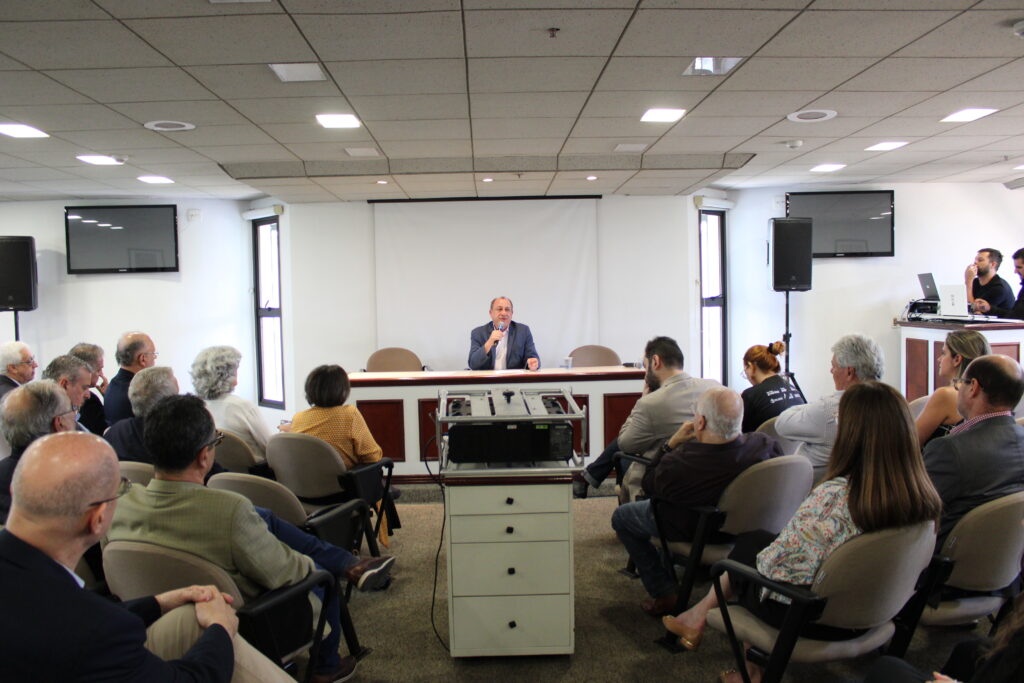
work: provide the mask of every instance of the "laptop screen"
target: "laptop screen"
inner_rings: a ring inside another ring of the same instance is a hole
[[[917,274],[922,289],[923,295],[925,300],[934,301],[938,301],[940,297],[935,282],[933,275],[930,273]]]

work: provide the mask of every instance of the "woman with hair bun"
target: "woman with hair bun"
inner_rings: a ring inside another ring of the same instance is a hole
[[[806,403],[800,393],[778,374],[780,370],[779,356],[786,351],[785,342],[779,341],[766,345],[754,345],[747,350],[743,357],[743,376],[754,385],[741,393],[744,406],[744,416],[742,427],[744,433],[754,432],[762,423],[776,416],[789,407]]]

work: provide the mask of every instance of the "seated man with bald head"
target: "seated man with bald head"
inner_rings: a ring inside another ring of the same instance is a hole
[[[11,505],[10,488],[15,468],[23,454],[33,441],[48,434],[76,430],[75,413],[67,393],[53,380],[40,380],[27,383],[9,392],[0,406],[0,431],[11,446],[11,455],[0,461],[0,524],[5,520]]]
[[[131,681],[151,683],[169,681],[292,681],[290,677],[237,636],[237,616],[217,588],[194,586],[117,604],[88,591],[74,571],[84,551],[106,533],[120,498],[131,485],[119,476],[117,461],[110,447],[99,437],[83,433],[66,433],[39,438],[28,448],[15,471],[13,486],[14,501],[6,529],[0,531],[0,599],[5,615],[0,621],[0,653],[5,681]]]
[[[120,420],[132,417],[133,413],[128,396],[128,389],[134,375],[143,369],[154,366],[158,355],[153,342],[149,336],[141,332],[129,332],[122,335],[117,344],[115,357],[120,369],[108,384],[104,399],[104,409],[107,421],[111,426]]]
[[[930,440],[923,450],[925,467],[943,502],[943,512],[940,523],[938,548],[962,516],[979,505],[1024,489],[1024,428],[1016,424],[1012,412],[1024,393],[1024,373],[1019,363],[1004,355],[986,355],[972,360],[960,379],[953,381],[957,392],[958,411],[966,420],[951,430],[948,436]]]
[[[776,440],[762,433],[742,434],[743,404],[739,393],[724,387],[714,387],[705,391],[698,399],[693,420],[685,422],[657,452],[643,479],[643,490],[653,497],[666,499],[674,504],[665,520],[666,533],[671,540],[691,540],[696,530],[698,514],[682,508],[716,504],[724,489],[744,470],[754,464],[782,454]],[[612,526],[634,562],[644,586],[651,598],[640,605],[647,613],[656,616],[676,608],[677,586],[650,539],[659,535],[650,499],[620,505],[612,515]]]

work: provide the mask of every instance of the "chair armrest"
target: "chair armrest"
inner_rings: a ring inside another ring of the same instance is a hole
[[[820,602],[822,609],[827,599],[817,595],[805,587],[779,582],[768,578],[758,572],[756,568],[741,563],[734,560],[726,559],[715,563],[711,569],[711,577],[715,578],[726,572],[739,576],[744,580],[767,589],[771,592],[787,597],[795,604],[804,605],[812,605]]]
[[[308,517],[304,526],[318,538],[346,550],[352,550],[361,536],[363,524],[368,515],[368,504],[363,500],[357,498],[342,504],[321,509]]]
[[[328,593],[336,587],[336,580],[327,570],[314,570],[298,583],[283,586],[268,592],[251,601],[245,603],[238,611],[239,616],[257,616],[262,613],[285,604],[299,596],[305,597],[310,591],[322,585]],[[327,602],[327,596],[323,602]]]

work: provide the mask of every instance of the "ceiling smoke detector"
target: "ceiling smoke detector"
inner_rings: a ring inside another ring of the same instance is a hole
[[[788,114],[786,118],[791,121],[799,123],[814,123],[832,119],[837,116],[837,112],[833,110],[819,109],[808,109]]]
[[[783,143],[788,149],[794,150],[800,148],[804,143],[804,141],[799,139],[785,140]]]

